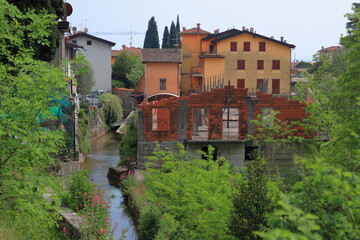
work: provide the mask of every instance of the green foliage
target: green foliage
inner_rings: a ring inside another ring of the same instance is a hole
[[[179,48],[181,48],[181,44],[180,33],[179,35],[180,31],[180,28],[179,15],[177,15],[177,20],[175,28],[176,32],[176,43],[177,43]]]
[[[260,234],[265,239],[273,239],[274,234],[285,237],[283,239],[292,239],[288,232],[292,232],[299,239],[305,239],[304,237],[311,239],[359,239],[360,235],[360,204],[359,206],[360,190],[359,185],[360,179],[356,174],[337,168],[331,166],[322,159],[318,159],[313,161],[303,160],[302,163],[304,165],[306,174],[301,181],[296,184],[290,196],[282,195],[281,200],[277,209],[273,214],[269,223],[272,229],[270,232]]]
[[[90,63],[84,57],[81,52],[79,53],[78,53],[74,61],[74,69],[73,67],[75,78],[76,76],[77,84],[77,91],[81,96],[85,97],[90,93],[92,88],[95,84],[94,73]]]
[[[138,228],[139,234],[139,236],[138,236],[140,240],[151,240],[155,239],[155,237],[160,227],[160,224],[161,212],[157,207],[153,206],[152,206],[145,210],[144,210],[142,214],[140,219],[140,223]]]
[[[8,2],[17,6],[19,10],[25,14],[33,12],[36,14],[42,15],[47,12],[50,15],[46,16],[52,21],[51,25],[44,24],[42,30],[47,31],[46,41],[46,45],[41,41],[32,41],[33,37],[31,33],[24,32],[24,42],[27,48],[33,49],[35,59],[46,61],[50,61],[54,58],[56,50],[58,46],[58,34],[59,34],[56,23],[56,20],[64,16],[65,9],[64,8],[64,0],[54,0],[50,1],[46,0],[31,1],[15,0],[8,0]],[[19,19],[19,23],[24,24],[24,25],[28,24],[28,19]]]
[[[88,115],[86,111],[86,108],[80,108],[79,114],[78,117],[78,125],[79,147],[81,152],[85,154],[89,152],[90,150],[90,133],[89,124],[90,124]]]
[[[187,154],[182,145],[179,145],[179,152],[174,154],[168,151],[164,151],[156,150],[149,160],[157,164],[161,163],[161,167],[157,169],[148,169],[145,180],[145,194],[150,205],[158,207],[162,214],[160,221],[160,228],[156,235],[155,239],[224,239],[229,238],[228,231],[227,222],[230,216],[230,210],[232,205],[230,197],[233,194],[232,183],[238,176],[232,173],[230,166],[226,160],[221,158],[215,161],[211,159],[205,160],[195,159]],[[208,155],[211,156],[214,149],[210,145]]]
[[[122,52],[115,56],[115,61],[112,67],[112,72],[113,86],[118,87],[133,88],[137,83],[140,79],[144,73],[144,66],[141,61],[141,57],[134,54],[130,52]]]
[[[301,61],[294,67],[299,68],[309,68],[313,65],[312,64],[308,62]]]
[[[169,31],[167,26],[165,26],[163,36],[162,42],[162,46],[163,50],[165,48],[170,48],[169,35]]]
[[[111,238],[114,230],[118,226],[111,227],[109,213],[109,203],[104,196],[104,190],[88,180],[86,171],[78,171],[67,180],[67,186],[68,192],[63,198],[64,203],[78,213],[83,219],[83,225],[81,229],[81,239],[94,239],[103,240]]]
[[[155,17],[151,17],[151,18],[148,23],[148,28],[146,32],[143,49],[144,48],[158,48],[160,47],[159,42],[159,38],[158,33],[157,24],[155,20]]]
[[[123,115],[123,113],[121,101],[117,96],[110,93],[105,93],[100,96],[100,100],[102,105],[102,115],[104,119],[107,126],[110,127],[115,122],[122,119]]]
[[[138,135],[137,130],[137,126],[135,120],[135,115],[127,128],[125,133],[123,136],[119,145],[119,150],[121,158],[120,165],[125,165],[130,161],[136,161],[137,157],[137,137]]]
[[[1,216],[17,231],[24,234],[24,239],[54,239],[54,230],[57,226],[58,215],[54,210],[58,209],[59,204],[57,194],[59,189],[57,182],[47,171],[54,163],[54,156],[59,150],[63,144],[63,135],[61,131],[43,127],[42,122],[57,119],[50,113],[49,108],[57,105],[51,99],[60,99],[66,88],[66,84],[64,80],[64,75],[61,70],[41,61],[35,60],[34,50],[33,46],[37,45],[46,46],[50,45],[48,37],[51,33],[50,28],[56,23],[53,15],[45,14],[42,10],[37,14],[32,11],[23,13],[6,1],[0,0],[0,66],[0,180],[0,208]],[[48,202],[44,199],[43,195],[52,191],[52,201]]]
[[[174,23],[173,20],[171,24],[169,36],[170,48],[174,48],[174,45],[177,44],[176,28]]]
[[[267,215],[273,211],[279,192],[278,185],[279,183],[276,177],[272,180],[266,159],[259,156],[257,156],[255,160],[251,161],[244,170],[241,177],[235,186],[235,191],[232,197],[233,207],[229,223],[230,233],[238,239],[256,239],[253,233],[255,231],[261,231],[267,229]]]

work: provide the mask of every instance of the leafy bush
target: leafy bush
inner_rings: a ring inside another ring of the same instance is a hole
[[[130,161],[136,161],[137,157],[137,135],[138,137],[137,130],[137,125],[135,124],[135,120],[132,120],[129,125],[119,145],[119,150],[121,158],[119,165],[125,165]]]
[[[139,239],[142,240],[150,240],[155,239],[155,237],[160,227],[160,222],[161,212],[157,207],[153,206],[151,206],[151,207],[144,211],[143,212],[140,219],[139,230]]]
[[[81,152],[86,154],[87,153],[90,151],[90,137],[89,122],[89,118],[86,112],[86,108],[80,108],[78,121],[79,133],[79,147]]]
[[[122,119],[123,115],[122,105],[121,101],[117,96],[110,93],[105,93],[100,96],[100,100],[102,105],[102,115],[104,119],[107,126],[110,127],[115,122]]]

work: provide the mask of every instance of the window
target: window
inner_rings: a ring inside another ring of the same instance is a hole
[[[266,51],[266,42],[259,42],[259,51],[264,52]]]
[[[280,60],[273,60],[272,63],[272,69],[275,70],[279,70],[280,68]]]
[[[244,70],[245,68],[245,60],[238,60],[237,63],[237,69]]]
[[[167,108],[152,108],[152,130],[155,131],[169,131],[170,129],[170,110]]]
[[[160,90],[166,90],[166,79],[160,79]]]
[[[237,88],[245,88],[245,79],[237,79]]]
[[[272,79],[272,94],[279,94],[280,92],[280,79]]]
[[[244,42],[244,51],[250,51],[250,42]]]
[[[257,69],[259,70],[263,70],[264,68],[264,60],[257,60]]]
[[[230,51],[237,51],[237,42],[231,42],[230,45]]]
[[[92,45],[92,41],[91,40],[87,40],[87,45]]]
[[[214,45],[209,45],[209,53],[214,53]]]

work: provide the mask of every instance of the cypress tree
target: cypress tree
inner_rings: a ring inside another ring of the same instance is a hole
[[[180,34],[180,26],[179,19],[179,15],[177,15],[176,31],[176,42],[178,45],[180,49],[181,47],[181,42],[179,32]]]
[[[176,41],[176,28],[174,22],[172,21],[170,29],[169,41],[170,43],[170,48],[174,48],[174,46],[177,42]]]
[[[162,44],[162,48],[170,48],[169,35],[169,31],[167,26],[166,25],[164,31],[163,35]]]
[[[158,48],[160,47],[159,40],[157,25],[156,20],[155,22],[155,17],[153,17],[149,20],[148,24],[148,28],[146,32],[144,43],[144,48]]]

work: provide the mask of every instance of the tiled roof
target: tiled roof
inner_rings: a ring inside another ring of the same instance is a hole
[[[97,37],[94,36],[84,32],[77,32],[77,33],[67,36],[70,39],[74,39],[80,37],[85,37],[101,42],[108,44],[115,47],[116,43],[110,41]]]
[[[208,32],[199,28],[190,28],[192,29],[188,29],[180,32],[179,34],[182,35],[194,35],[192,34],[201,35],[208,35],[211,33],[209,32]]]
[[[249,34],[255,37],[263,38],[264,39],[270,41],[286,46],[290,48],[295,48],[295,45],[289,44],[284,41],[280,41],[272,38],[266,37],[264,36],[251,31],[241,31],[236,29],[232,29],[220,33],[212,34],[202,39],[205,40],[215,39],[211,41],[213,42],[211,43],[216,43],[228,38],[243,34]]]
[[[138,56],[141,56],[141,48],[129,47],[123,46],[123,49],[117,50],[112,50],[112,54],[110,55],[115,56],[122,52],[130,52]]]
[[[330,46],[332,47],[323,48],[317,52],[325,53],[332,52],[333,52],[339,49],[341,47],[339,46]]]
[[[144,48],[146,49],[142,49],[141,53],[142,57],[142,62],[145,63],[181,63],[182,61],[181,50],[177,48],[164,49],[152,48]]]

